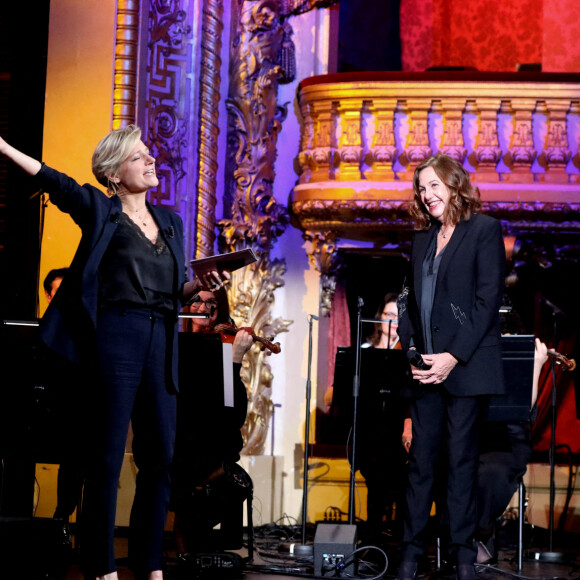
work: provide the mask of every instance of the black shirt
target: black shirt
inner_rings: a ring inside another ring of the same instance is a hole
[[[122,306],[133,308],[147,308],[164,313],[174,312],[173,290],[175,281],[175,266],[173,258],[160,231],[156,242],[152,243],[141,230],[125,213],[121,213],[121,219],[99,266],[100,288],[99,303],[101,307]]]
[[[433,354],[433,343],[431,331],[431,317],[435,292],[438,271],[441,260],[447,246],[445,246],[436,256],[437,240],[437,235],[435,235],[426,253],[422,268],[421,318],[425,350],[425,354]]]

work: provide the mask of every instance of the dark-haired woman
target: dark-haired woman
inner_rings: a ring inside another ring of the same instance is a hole
[[[413,430],[410,458],[402,562],[396,578],[410,580],[416,577],[418,560],[426,551],[426,531],[431,507],[436,465],[440,452],[446,453],[447,477],[446,509],[450,527],[450,553],[455,560],[459,580],[474,579],[476,511],[476,486],[479,427],[490,395],[503,393],[499,314],[504,288],[505,252],[500,222],[478,213],[480,206],[479,191],[471,185],[468,172],[453,159],[444,155],[435,155],[418,166],[413,179],[414,198],[410,208],[416,231],[413,241],[409,276],[399,303],[399,333],[403,350],[416,349],[429,369],[412,368],[414,383],[408,390]]]

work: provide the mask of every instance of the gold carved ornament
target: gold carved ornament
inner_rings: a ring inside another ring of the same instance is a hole
[[[225,218],[218,225],[221,232],[220,242],[223,251],[233,251],[250,246],[258,256],[257,262],[233,274],[229,298],[233,318],[241,326],[251,326],[257,334],[272,340],[278,333],[287,331],[291,321],[272,317],[275,289],[284,285],[285,260],[270,258],[270,252],[276,240],[285,230],[289,223],[287,208],[275,200],[273,189],[277,137],[286,116],[286,108],[277,104],[277,84],[288,79],[286,70],[280,63],[285,60],[293,66],[289,24],[283,21],[278,0],[242,1],[236,14],[232,14],[235,29],[230,58],[230,79],[229,94],[226,104],[228,112],[228,141],[224,211]],[[267,352],[254,345],[245,358],[241,374],[249,394],[248,418],[242,432],[244,439],[243,454],[263,454],[273,407],[271,399],[272,375]]]

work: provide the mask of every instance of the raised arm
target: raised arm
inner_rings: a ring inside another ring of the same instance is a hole
[[[0,136],[0,153],[19,167],[25,172],[30,175],[35,175],[41,170],[41,163],[37,160],[21,152],[10,145]]]

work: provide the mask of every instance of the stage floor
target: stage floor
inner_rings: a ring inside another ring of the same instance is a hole
[[[322,576],[315,576],[312,557],[297,558],[288,553],[288,545],[294,542],[300,546],[300,530],[286,527],[281,534],[273,527],[262,530],[257,530],[253,560],[245,563],[238,574],[225,574],[206,569],[204,575],[198,576],[178,565],[169,539],[166,553],[168,562],[165,572],[165,580],[187,580],[199,577],[211,580],[233,578],[272,580],[282,575],[289,579],[338,577],[332,571]],[[525,537],[526,541],[522,571],[518,574],[515,561],[516,555],[515,549],[500,550],[497,564],[490,566],[477,566],[478,578],[488,580],[512,578],[533,579],[580,578],[580,536],[575,534],[553,535],[553,551],[565,557],[564,561],[558,562],[537,561],[534,557],[547,551],[549,540],[546,530],[527,526]],[[376,578],[394,578],[397,571],[397,545],[387,542],[382,549],[389,561],[385,571],[385,559],[382,552],[373,547],[359,551],[359,570],[355,578],[365,579]],[[419,579],[456,580],[452,569],[437,570],[435,564],[435,554],[431,552],[419,568]],[[119,580],[134,580],[134,576],[126,566],[127,540],[122,534],[116,541]],[[74,550],[71,563],[62,580],[82,580],[82,576],[76,563]],[[248,553],[245,548],[235,553],[246,559]]]

